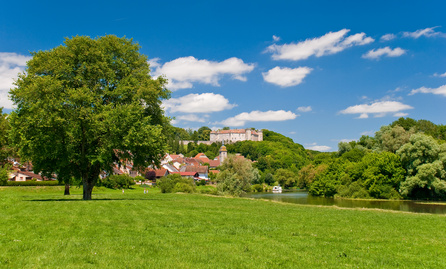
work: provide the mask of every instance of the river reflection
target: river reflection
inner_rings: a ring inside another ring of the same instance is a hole
[[[410,201],[378,200],[365,200],[343,199],[339,199],[319,197],[314,197],[303,191],[299,191],[295,192],[285,192],[280,194],[268,193],[254,193],[246,194],[245,197],[263,199],[268,199],[282,202],[291,203],[302,204],[317,205],[334,206],[348,208],[374,208],[390,210],[437,214],[446,214],[446,203],[442,204],[425,202]]]

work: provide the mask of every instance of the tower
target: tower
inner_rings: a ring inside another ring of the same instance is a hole
[[[221,165],[227,157],[227,150],[223,143],[219,151],[220,163]]]

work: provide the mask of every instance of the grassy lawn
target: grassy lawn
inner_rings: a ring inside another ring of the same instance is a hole
[[[92,201],[82,201],[81,189],[72,188],[72,196],[63,196],[63,187],[0,187],[0,267],[11,268],[248,268],[446,268],[446,216],[373,210],[361,210],[274,203],[269,201],[219,197],[196,194],[162,194],[156,189],[150,189],[149,194],[144,194],[141,187],[125,191],[100,189],[94,192]]]

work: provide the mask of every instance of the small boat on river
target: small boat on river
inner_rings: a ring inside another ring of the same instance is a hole
[[[282,189],[280,185],[278,186],[274,186],[272,190],[273,193],[282,193]]]

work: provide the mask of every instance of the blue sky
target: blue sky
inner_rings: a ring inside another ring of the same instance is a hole
[[[82,1],[72,2],[50,1],[8,1],[3,4],[0,19],[0,104],[7,112],[13,108],[7,93],[16,74],[24,69],[30,51],[47,50],[62,44],[65,37],[84,35],[93,37],[111,34],[132,38],[141,45],[141,52],[149,57],[153,76],[164,75],[169,79],[173,97],[164,103],[168,115],[175,118],[172,125],[194,129],[202,126],[269,129],[283,134],[308,148],[325,151],[335,151],[340,141],[356,140],[363,134],[372,135],[383,125],[387,125],[401,116],[429,120],[437,124],[445,124],[446,84],[446,3],[441,1],[194,1],[190,4],[185,1]]]

